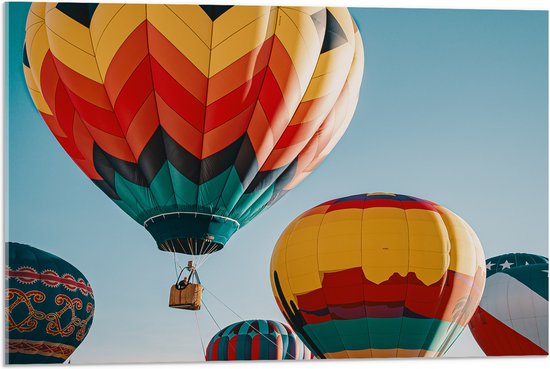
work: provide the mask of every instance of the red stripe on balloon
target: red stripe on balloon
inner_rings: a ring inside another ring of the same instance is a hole
[[[262,89],[260,93],[259,100],[272,129],[281,125],[281,122],[285,122],[285,127],[289,119],[281,90],[270,68],[269,67],[266,71]]]
[[[261,87],[265,70],[264,70],[242,85],[210,105],[206,108],[205,132],[210,131],[222,125],[229,120],[236,116],[250,105],[255,104]],[[249,121],[251,114],[243,118]]]
[[[282,360],[284,359],[283,354],[283,348],[282,339],[281,335],[277,335],[275,343],[276,343],[276,347],[277,353],[276,360]]]
[[[51,51],[48,51],[45,57],[41,71],[41,85],[44,98],[52,111],[52,115],[41,112],[42,117],[60,144],[67,153],[83,171],[89,178],[97,180],[102,178],[97,172],[93,164],[93,140],[80,118],[74,109],[68,95],[66,93],[66,88],[59,79]],[[59,104],[58,109],[62,118],[61,122],[56,115],[56,104]]]
[[[56,69],[60,79],[66,87],[68,91],[93,105],[103,109],[110,110],[112,109],[112,105],[106,92],[102,82],[97,82],[81,74],[65,64],[58,59],[53,57]]]
[[[256,334],[256,335],[252,337],[251,348],[251,360],[260,360],[261,356],[260,355],[260,340],[261,336],[260,334]]]
[[[227,359],[230,360],[236,360],[237,358],[237,354],[236,350],[237,344],[238,335],[234,335],[236,336],[231,337],[228,342],[227,355]]]
[[[469,324],[470,329],[474,338],[486,355],[491,356],[508,356],[531,355],[549,355],[546,351],[490,314],[482,308],[478,306]]]
[[[155,86],[155,90],[168,106],[200,132],[204,132],[203,125],[205,114],[205,106],[186,89],[177,82],[159,63],[154,57],[151,57],[151,70]]]
[[[72,104],[78,112],[80,117],[87,123],[108,134],[119,137],[125,137],[119,126],[118,121],[113,111],[104,89],[103,85],[98,83],[78,74],[78,73],[66,66],[60,61],[54,57],[55,66],[61,77],[64,76],[62,80],[66,88]],[[102,102],[100,106],[92,102],[100,97],[90,100],[82,90],[88,89],[88,94],[99,95],[103,95],[107,102]],[[86,85],[82,81],[87,81]],[[93,87],[94,91],[90,91]],[[79,87],[81,83],[83,86]]]
[[[473,287],[478,281],[473,277],[452,271],[447,271],[440,280],[428,286],[416,277],[416,273],[409,273],[405,278],[395,273],[387,280],[378,284],[367,280],[364,275],[361,267],[330,273],[324,273],[322,288],[310,292],[297,297],[299,309],[307,323],[313,324],[332,319],[353,319],[366,316],[379,317],[402,316],[405,307],[411,312],[427,318],[435,318],[441,320],[452,321],[452,312],[446,306],[455,306],[460,298],[471,293]],[[406,291],[415,297],[403,301]]]
[[[153,85],[151,77],[149,57],[147,55],[134,71],[124,85],[117,98],[114,108],[124,134],[127,134],[129,126],[130,126],[134,118],[142,107],[147,99],[151,94],[153,90]],[[156,121],[156,110],[154,118]]]
[[[428,203],[413,201],[405,201],[385,199],[368,199],[363,200],[361,199],[357,200],[357,199],[346,201],[337,202],[331,205],[327,211],[327,213],[333,211],[356,208],[359,209],[363,209],[381,207],[391,207],[398,208],[406,210],[411,209],[421,209],[426,210],[433,211],[437,212],[436,208],[432,205]]]
[[[111,101],[116,101],[120,93],[127,81],[138,66],[149,53],[147,39],[147,31],[146,22],[144,21],[126,38],[112,59],[105,74],[104,83],[105,91],[109,96]]]
[[[218,360],[219,358],[219,350],[220,338],[216,339],[212,345],[211,356],[211,360]]]
[[[205,106],[207,99],[207,84],[208,78],[160,32],[149,22],[147,26],[149,51],[152,58],[156,60],[158,64],[174,78],[176,82],[189,92]],[[155,81],[155,86],[159,86],[160,81]]]
[[[85,283],[75,280],[74,277],[68,278],[64,276],[60,277],[57,275],[40,273],[33,271],[29,268],[28,270],[7,270],[8,279],[11,278],[20,279],[22,283],[33,283],[36,281],[49,282],[50,285],[59,284],[69,286],[73,289],[78,289],[83,290],[93,296],[93,292],[90,286]]]

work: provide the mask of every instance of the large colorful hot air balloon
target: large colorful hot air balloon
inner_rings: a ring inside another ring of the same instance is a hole
[[[30,364],[63,363],[83,341],[91,327],[94,311],[94,301],[93,292],[89,283],[79,270],[64,260],[54,255],[27,245],[16,243],[7,243],[8,257],[5,275],[5,298],[6,362],[10,364]]]
[[[313,358],[312,354],[297,337],[292,328],[286,324],[271,320],[248,320],[229,325],[214,335],[207,348],[206,355],[206,361],[249,360],[305,360]]]
[[[34,103],[57,140],[85,174],[128,214],[151,233],[161,250],[192,254],[205,254],[221,249],[235,231],[247,223],[305,178],[328,154],[346,130],[356,107],[363,70],[363,47],[358,29],[346,8],[300,7],[67,3],[34,3],[28,15],[23,61],[26,81]]]
[[[479,306],[476,310],[469,324],[472,334],[484,353],[490,356],[523,355],[548,355],[548,259],[542,256],[522,253],[511,253],[487,259],[486,263],[487,275],[486,286]]]
[[[328,201],[307,211],[294,220],[282,234],[274,249],[271,261],[271,279],[274,296],[285,317],[302,340],[318,358],[355,358],[423,356],[440,356],[449,348],[468,322],[480,300],[485,281],[484,255],[481,244],[472,228],[462,219],[447,209],[432,202],[414,197],[387,193],[367,193]]]

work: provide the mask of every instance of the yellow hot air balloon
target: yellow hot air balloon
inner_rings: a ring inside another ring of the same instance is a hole
[[[480,301],[485,282],[484,255],[481,244],[472,228],[454,213],[435,203],[409,196],[386,193],[372,193],[346,197],[326,202],[303,213],[286,228],[274,249],[271,261],[271,277],[273,293],[282,312],[301,339],[318,358],[346,358],[440,356],[449,348],[468,323]]]

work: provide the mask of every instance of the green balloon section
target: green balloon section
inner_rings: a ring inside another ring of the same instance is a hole
[[[528,265],[539,264],[548,264],[548,258],[538,255],[526,253],[508,253],[486,259],[486,277],[488,278],[497,272],[501,272],[506,270]]]
[[[24,244],[8,242],[6,246],[8,256],[5,276],[6,280],[5,287],[5,330],[7,341],[5,347],[5,361],[10,364],[39,364],[64,362],[84,340],[91,326],[94,312],[94,297],[90,284],[81,272],[68,262],[52,254]]]

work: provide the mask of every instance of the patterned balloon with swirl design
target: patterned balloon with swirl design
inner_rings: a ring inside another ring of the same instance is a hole
[[[8,257],[5,273],[6,340],[5,347],[5,361],[10,364],[53,363],[63,363],[82,342],[88,333],[92,323],[94,311],[94,296],[90,284],[81,272],[68,262],[52,254],[24,244],[6,242]]]

